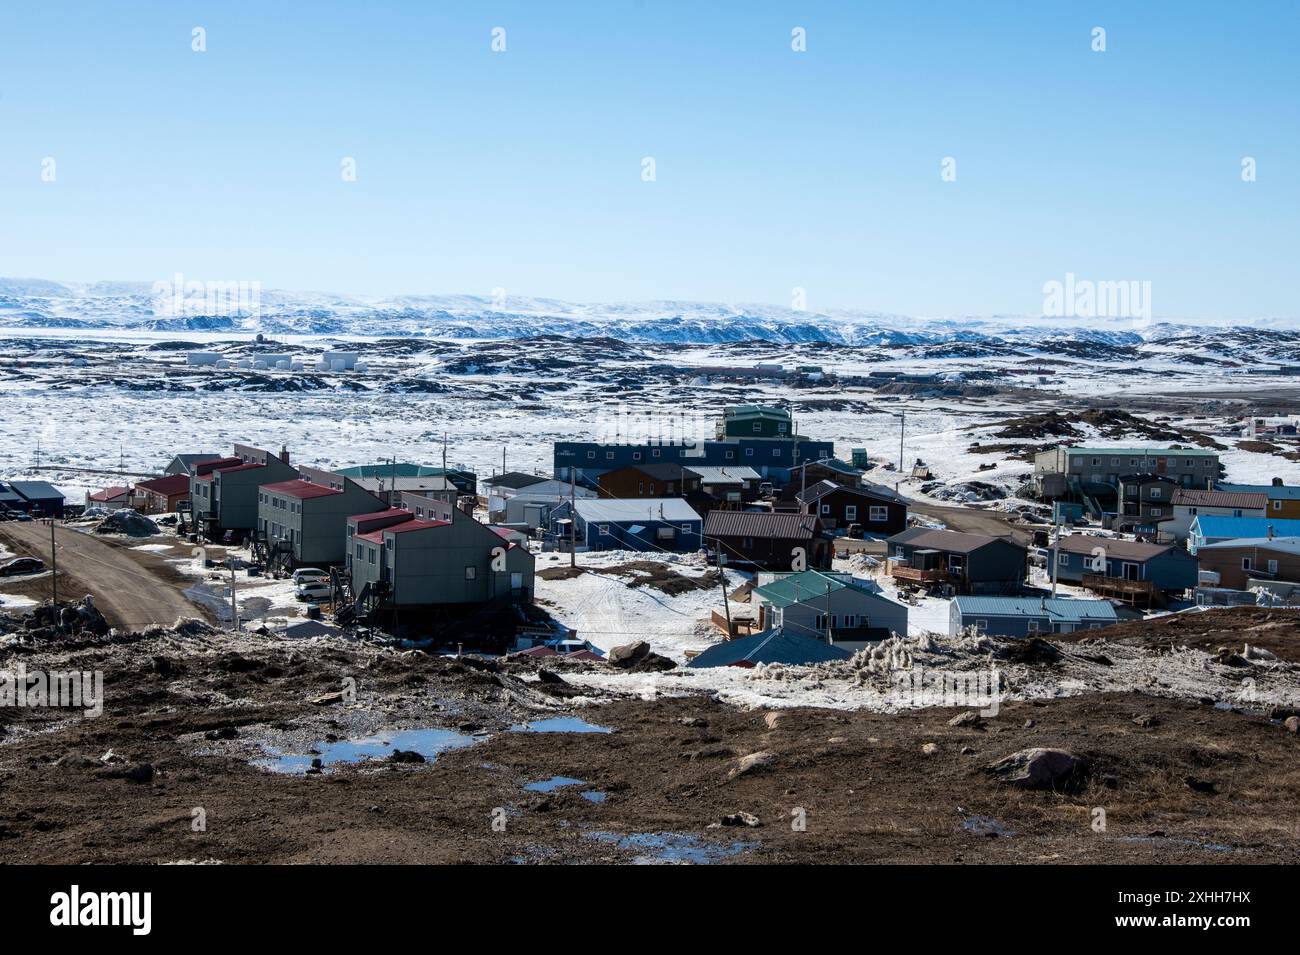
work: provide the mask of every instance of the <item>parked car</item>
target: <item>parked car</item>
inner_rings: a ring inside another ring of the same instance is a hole
[[[0,576],[10,576],[43,572],[45,568],[44,562],[36,558],[28,557],[16,557],[0,564]]]
[[[295,595],[297,599],[302,601],[323,600],[329,598],[331,590],[330,584],[319,581],[306,581],[295,586]]]
[[[305,582],[327,582],[331,579],[328,572],[319,568],[309,567],[296,569],[291,576],[295,585],[301,584]]]

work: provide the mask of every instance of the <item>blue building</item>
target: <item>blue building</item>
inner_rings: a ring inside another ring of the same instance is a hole
[[[1238,517],[1214,515],[1199,515],[1193,521],[1189,530],[1188,549],[1193,555],[1201,545],[1237,539],[1300,536],[1300,520],[1296,519]]]
[[[1029,597],[959,596],[952,600],[950,607],[949,636],[958,636],[967,628],[975,628],[981,633],[1011,637],[1029,637],[1041,634],[1068,633],[1077,630],[1099,629],[1117,623],[1118,617],[1115,607],[1106,600]]]
[[[561,544],[575,534],[577,545],[592,550],[619,550],[687,552],[703,548],[702,517],[681,498],[640,498],[636,499],[581,499],[559,503],[550,513],[550,531]],[[572,530],[570,520],[576,525]]]
[[[18,495],[22,502],[10,502],[5,505],[12,509],[25,511],[35,516],[62,518],[64,514],[64,495],[46,481],[10,481],[7,490]]]
[[[752,468],[776,487],[784,486],[789,477],[791,468],[801,463],[833,457],[834,442],[802,438],[756,438],[708,439],[685,445],[639,444],[609,444],[594,442],[555,442],[553,476],[562,481],[569,481],[571,469],[576,471],[576,482],[595,488],[600,474],[632,465],[651,463],[675,463],[690,467],[697,465],[712,467],[745,466]]]

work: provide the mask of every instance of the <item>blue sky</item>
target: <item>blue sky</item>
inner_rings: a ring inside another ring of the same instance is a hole
[[[226,2],[6,4],[0,23],[0,274],[73,280],[186,278],[261,281],[264,287],[374,294],[423,293],[520,294],[588,301],[683,299],[789,305],[793,287],[806,288],[809,309],[854,308],[928,315],[1038,312],[1044,282],[1065,277],[1150,281],[1156,315],[1215,318],[1295,316],[1300,199],[1300,3],[1025,3],[328,2]],[[1258,181],[1241,182],[1242,157],[1256,157]],[[791,51],[793,27],[807,29],[807,52]],[[206,29],[207,52],[191,51],[192,27]],[[1092,52],[1090,31],[1106,28],[1107,52]],[[491,29],[506,28],[506,52],[491,51]],[[357,181],[342,181],[342,158],[356,158]],[[956,159],[956,182],[941,181],[941,161]],[[656,160],[656,182],[641,181],[645,156]],[[44,158],[55,158],[57,181],[41,181]]]

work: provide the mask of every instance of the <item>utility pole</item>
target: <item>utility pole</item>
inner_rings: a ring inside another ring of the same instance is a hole
[[[826,615],[826,643],[833,644],[831,608],[831,601],[832,587],[831,582],[828,578],[827,584],[825,617]]]
[[[1052,546],[1050,550],[1050,554],[1051,566],[1050,570],[1051,584],[1051,594],[1054,599],[1057,595],[1057,572],[1059,557],[1059,548],[1060,526],[1059,521],[1054,521],[1052,528]]]
[[[236,595],[235,560],[233,555],[227,558],[230,570],[230,587],[231,599],[232,631],[239,632],[239,624]]]
[[[571,558],[570,567],[576,567],[576,467],[570,466],[570,502],[571,506],[570,513],[570,554]],[[503,453],[503,464],[504,462],[504,451]]]
[[[733,636],[731,619],[729,609],[729,601],[725,577],[724,562],[724,556],[720,542],[716,538],[714,543],[717,548],[717,555],[720,583],[722,591],[724,606],[724,612],[727,622],[727,639],[730,640]]]
[[[448,438],[446,430],[444,436],[442,459],[443,475],[444,481],[447,481],[447,440]]]
[[[50,520],[51,544],[51,572],[52,594],[52,606],[55,611],[57,620],[57,549],[55,531],[55,522],[52,516]]]

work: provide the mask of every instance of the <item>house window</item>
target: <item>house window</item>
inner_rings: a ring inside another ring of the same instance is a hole
[[[727,450],[725,456],[727,460],[734,460],[734,450]]]
[[[598,527],[598,533],[602,536],[608,536],[609,532],[609,524],[599,524]]]
[[[988,627],[988,621],[985,619],[977,619],[973,622],[977,631],[982,632],[987,631]]]
[[[596,452],[593,450],[588,450],[587,455],[588,459],[594,459],[596,456]]]
[[[1029,620],[1027,623],[1028,632],[1035,633],[1039,632],[1040,628],[1040,623],[1036,620]]]
[[[1274,559],[1267,560],[1267,570],[1269,574],[1274,575],[1278,573],[1278,561]]]
[[[465,580],[476,580],[476,566],[465,566]]]
[[[633,452],[633,460],[638,461],[642,460],[642,452],[638,451]]]
[[[652,457],[661,457],[661,450],[657,448],[652,449]]]
[[[1162,496],[1162,488],[1158,487],[1152,487],[1150,490],[1150,497],[1153,499],[1160,499]]]
[[[1082,467],[1083,463],[1083,459],[1079,457],[1072,458],[1072,466],[1077,467]]]
[[[1162,516],[1162,508],[1156,507],[1152,507],[1149,511],[1150,516],[1157,517]]]
[[[1058,566],[1068,566],[1070,563],[1070,554],[1065,552],[1058,552],[1057,559]]]
[[[749,537],[742,538],[742,549],[748,550],[753,548],[754,544],[753,542],[753,538]]]
[[[1233,516],[1238,518],[1243,516],[1243,513],[1241,509],[1233,509]]]
[[[377,563],[376,562],[377,551],[374,548],[367,548],[367,562],[371,564]]]
[[[1094,467],[1098,467],[1101,466],[1101,458],[1097,457],[1093,457],[1091,462]]]
[[[1203,466],[1207,468],[1212,467],[1213,463],[1213,459],[1207,458],[1203,460]]]
[[[645,490],[644,482],[638,482],[638,494],[643,494]]]
[[[778,423],[778,433],[784,434],[787,430],[787,426],[783,423]]]
[[[1112,466],[1119,466],[1121,462],[1121,459],[1117,457],[1112,457],[1111,462]]]
[[[846,505],[844,515],[846,521],[856,521],[857,517],[857,509],[855,505]]]
[[[821,504],[820,507],[820,514],[829,514],[831,509],[829,504]]]
[[[888,519],[888,508],[884,506],[878,506],[874,505],[869,507],[869,520],[874,523],[886,522]]]
[[[1275,500],[1271,502],[1273,511],[1280,511],[1282,502],[1281,500]]]
[[[653,496],[655,493],[655,486],[653,482],[649,483],[649,494]]]
[[[685,533],[690,533],[692,529],[690,524],[681,524],[681,530]]]
[[[761,433],[761,422],[755,421],[752,426],[752,432],[756,434]]]
[[[773,448],[773,457],[779,457],[781,453],[781,448]]]
[[[356,558],[360,559],[364,556],[363,551],[363,546],[360,544],[356,544]]]
[[[607,460],[613,460],[615,456],[614,452],[608,450],[605,455]]]
[[[754,452],[754,448],[745,448],[745,455],[748,457],[752,457]]]

